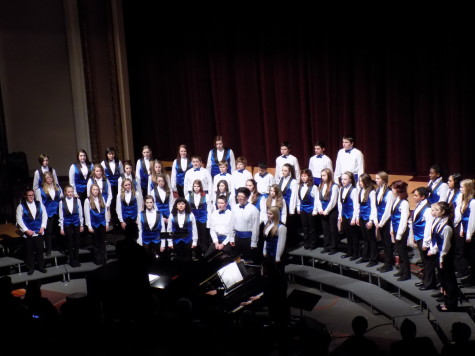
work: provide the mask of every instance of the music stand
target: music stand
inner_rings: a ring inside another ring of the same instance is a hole
[[[303,314],[302,310],[312,311],[322,297],[321,295],[316,294],[301,290],[295,288],[288,297],[288,300],[291,307],[295,307],[300,309],[300,319],[302,319]]]

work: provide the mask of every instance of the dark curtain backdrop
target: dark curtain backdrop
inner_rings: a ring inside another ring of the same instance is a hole
[[[475,81],[473,42],[465,25],[444,25],[438,22],[420,21],[389,23],[384,19],[358,23],[325,18],[296,25],[283,21],[214,21],[208,18],[188,19],[148,13],[130,1],[124,1],[125,26],[131,90],[135,154],[138,159],[143,145],[152,145],[154,156],[164,160],[174,160],[178,144],[187,144],[191,153],[201,155],[205,160],[217,134],[224,136],[225,144],[234,150],[236,156],[244,155],[252,166],[263,160],[274,167],[280,141],[290,141],[302,167],[307,167],[315,139],[327,143],[327,152],[334,164],[343,134],[352,133],[356,138],[356,145],[365,155],[366,170],[371,173],[386,169],[389,173],[426,176],[431,165],[439,162],[448,173],[459,172],[467,176],[475,172],[471,146],[475,123],[474,117]]]

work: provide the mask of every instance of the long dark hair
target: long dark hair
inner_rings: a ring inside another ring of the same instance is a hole
[[[408,197],[407,188],[408,184],[401,180],[397,180],[391,184],[391,188],[396,190],[398,196],[401,200],[409,198]]]
[[[191,207],[188,201],[183,197],[178,197],[175,201],[172,209],[171,214],[176,216],[178,213],[177,204],[180,203],[184,203],[185,205],[185,212],[186,214],[190,214],[191,212]]]
[[[115,154],[114,158],[114,162],[117,164],[119,161],[118,154],[115,148],[110,146],[111,147],[107,147],[105,151],[105,162],[108,162],[109,160],[107,156],[109,153],[113,153]]]

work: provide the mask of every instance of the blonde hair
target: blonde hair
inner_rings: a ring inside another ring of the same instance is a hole
[[[274,223],[274,225],[270,231],[269,232],[268,236],[275,236],[277,232],[279,226],[280,220],[280,210],[276,206],[272,206],[267,208],[268,211],[272,212],[273,216],[273,220],[272,221],[268,220],[264,228],[264,232],[266,230],[268,226],[272,223]]]
[[[101,164],[96,163],[96,165],[95,163],[91,172],[91,178],[96,178],[95,176],[95,172],[96,168],[100,168],[101,172],[101,179],[106,182],[107,178],[105,175],[104,168]]]
[[[471,179],[465,179],[460,182],[461,186],[465,189],[465,193],[463,194],[462,195],[462,202],[460,208],[461,213],[463,214],[469,206],[470,202],[473,198],[474,194],[474,181]]]
[[[285,203],[282,192],[279,185],[278,184],[274,184],[272,185],[271,185],[270,189],[274,189],[274,190],[276,194],[275,200],[276,202],[275,207],[277,207],[280,211]],[[266,206],[269,210],[272,206],[272,201],[273,199],[270,194],[269,195],[266,200]]]
[[[124,200],[125,196],[125,189],[124,187],[126,182],[130,182],[131,184],[132,197],[133,196],[135,196],[136,192],[134,185],[131,179],[127,178],[126,178],[122,181],[121,188],[121,196],[120,194],[121,200]]]
[[[58,186],[55,184],[54,177],[53,173],[50,171],[48,171],[43,173],[42,189],[43,189],[46,194],[47,192],[49,187],[46,181],[46,176],[50,176],[53,180],[52,184],[54,188],[55,191],[59,191],[60,190]]]
[[[163,174],[157,174],[155,179],[154,184],[156,184],[158,187],[158,178],[162,178],[164,182],[164,185],[163,190],[168,194],[170,191],[170,187],[169,189],[168,183],[166,178],[167,178],[165,173],[161,173]]]
[[[96,209],[95,203],[94,201],[94,197],[92,193],[92,191],[93,187],[97,187],[99,192],[98,194],[99,204],[101,209],[105,208],[105,205],[104,200],[102,196],[101,190],[98,184],[97,183],[93,183],[90,188],[89,194],[90,192],[89,199],[90,207],[95,210],[100,211],[100,209]]]
[[[324,168],[321,172],[325,172],[327,176],[327,182],[325,183],[322,180],[318,188],[320,192],[321,191],[322,191],[324,185],[326,184],[327,185],[326,190],[323,194],[324,199],[329,199],[330,196],[333,183],[333,174],[332,170],[328,168]]]
[[[164,169],[163,165],[161,161],[157,159],[155,159],[150,161],[150,165],[151,179],[154,184],[156,184],[156,179],[158,176],[159,175],[163,175],[164,173]],[[160,164],[161,167],[160,172],[161,173],[157,173],[155,170],[155,166],[156,164]]]

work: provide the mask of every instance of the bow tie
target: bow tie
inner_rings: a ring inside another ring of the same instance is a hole
[[[245,208],[247,204],[245,205],[240,205],[239,208],[244,209]]]
[[[280,156],[285,159],[289,157],[285,155],[284,155]]]
[[[226,211],[225,210],[223,211],[219,211],[219,214],[225,214]]]
[[[348,150],[345,150],[346,153],[352,153],[350,152],[354,149],[352,148]]]
[[[240,170],[236,170],[240,173],[243,173],[244,169]]]
[[[262,174],[259,174],[260,177],[263,178],[268,174],[266,173]]]
[[[226,176],[226,174],[224,173],[220,173],[220,176]]]
[[[201,169],[199,168],[195,168],[194,171],[199,171]]]
[[[322,158],[323,156],[323,154],[318,154],[320,155],[316,155],[316,158]]]

